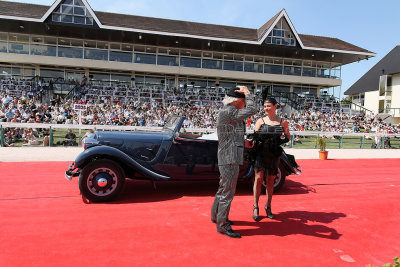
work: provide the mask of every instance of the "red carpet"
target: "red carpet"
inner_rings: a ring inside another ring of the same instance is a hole
[[[117,202],[106,204],[84,204],[80,196],[76,177],[71,183],[62,176],[69,163],[0,163],[0,266],[223,266],[364,266],[368,264],[376,265],[391,262],[395,256],[400,256],[400,159],[372,159],[368,160],[299,160],[303,170],[303,175],[290,177],[282,191],[274,196],[272,207],[276,220],[270,220],[264,217],[259,223],[252,221],[252,197],[247,184],[241,184],[232,205],[230,219],[235,222],[233,228],[243,235],[243,239],[231,239],[216,233],[216,226],[210,222],[210,209],[218,182],[163,182],[157,184],[157,191],[153,190],[152,183],[145,181],[129,181],[122,195]],[[264,195],[260,204],[265,203]]]

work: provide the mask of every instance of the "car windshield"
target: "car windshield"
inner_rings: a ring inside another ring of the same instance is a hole
[[[176,116],[174,116],[170,118],[165,124],[163,128],[163,131],[168,131],[166,132],[172,133],[176,128],[180,120],[180,117]]]

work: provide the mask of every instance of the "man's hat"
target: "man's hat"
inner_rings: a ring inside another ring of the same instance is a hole
[[[240,88],[236,87],[234,88],[232,88],[228,89],[227,93],[225,94],[228,96],[238,98],[245,98],[245,95],[241,93],[236,92],[236,90],[240,90]]]

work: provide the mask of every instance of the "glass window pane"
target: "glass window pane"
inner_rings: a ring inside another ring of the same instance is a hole
[[[102,42],[97,42],[97,48],[104,49],[108,49],[109,45],[108,43]]]
[[[203,60],[202,64],[203,62],[202,68],[211,69],[222,69],[222,60],[215,60],[207,59],[203,59]]]
[[[135,46],[134,49],[134,51],[141,52],[145,52],[145,47],[143,46]]]
[[[289,93],[290,91],[290,87],[284,86],[280,86],[274,85],[273,88],[273,93]]]
[[[110,51],[110,61],[125,62],[132,62],[132,53],[124,52],[122,52]]]
[[[154,53],[155,55],[156,51],[156,47],[146,47],[146,51],[144,52],[149,53]]]
[[[264,73],[277,74],[282,74],[282,66],[280,65],[275,65],[265,64],[264,67]]]
[[[168,50],[169,54],[170,55],[179,55],[179,49],[170,49]]]
[[[29,54],[29,46],[28,44],[24,44],[10,43],[9,46],[9,53],[25,54]]]
[[[287,75],[294,75],[301,76],[301,67],[289,66],[284,66],[284,70],[283,68],[284,73],[282,74]]]
[[[263,71],[263,64],[259,63],[244,63],[244,71],[247,72],[255,72],[262,73]]]
[[[203,52],[203,58],[212,58],[212,52]]]
[[[74,5],[79,6],[84,6],[83,2],[80,0],[74,0]]]
[[[178,57],[174,56],[167,56],[159,55],[157,60],[157,64],[160,65],[177,66],[179,65]]]
[[[108,61],[108,52],[107,50],[91,49],[87,49],[89,48],[85,49],[85,59],[100,60],[104,61]]]
[[[0,52],[4,52],[3,53],[7,52],[7,43],[5,42],[0,42]]]
[[[85,17],[78,16],[74,16],[73,19],[75,24],[85,24],[86,19],[85,18]]]
[[[71,39],[70,42],[71,42],[71,46],[73,46],[82,47],[83,45],[83,41],[81,40]]]
[[[8,37],[7,33],[0,33],[0,40],[7,41]]]
[[[72,23],[73,20],[72,17],[73,19],[72,15],[61,15],[61,22],[70,23]]]
[[[51,56],[56,56],[56,46],[37,45],[36,45],[31,45],[31,54],[34,55]]]
[[[233,55],[231,54],[224,54],[224,59],[227,60],[233,60]]]
[[[166,48],[158,48],[158,53],[161,54],[168,54],[168,49]]]
[[[226,70],[239,71],[243,71],[243,62],[228,61],[224,61],[224,64],[223,69]]]
[[[61,20],[61,15],[57,14],[53,14],[52,17],[52,21],[55,22],[60,22]]]
[[[93,25],[93,18],[90,17],[86,17],[86,25]]]
[[[43,37],[40,37],[34,36],[31,38],[32,42],[33,43],[43,43]]]
[[[69,5],[73,5],[73,3],[74,5],[73,0],[65,0],[64,3],[65,4]]]
[[[61,8],[61,13],[66,14],[71,14],[72,16],[73,12],[73,7],[71,6],[66,5],[62,5]]]
[[[41,69],[40,72],[40,76],[46,78],[55,78],[53,79],[60,78],[64,78],[64,71],[55,70],[47,69]]]
[[[94,48],[96,48],[96,42],[94,41],[85,41],[84,44],[85,47]]]
[[[156,55],[147,54],[143,54],[137,53],[134,56],[135,60],[134,61],[135,63],[148,64],[156,64]]]
[[[191,56],[194,57],[201,57],[202,52],[200,51],[194,50],[196,51],[191,51]]]
[[[133,50],[133,46],[128,44],[122,44],[122,50],[125,51],[132,51]]]
[[[180,65],[183,67],[201,68],[201,59],[195,58],[193,58],[181,57],[180,61]]]
[[[110,48],[116,50],[120,50],[121,48],[121,44],[115,43],[111,43],[110,46]]]
[[[74,14],[77,15],[85,15],[85,8],[83,7],[76,7],[75,5],[74,10]]]
[[[82,48],[68,47],[59,47],[58,50],[58,55],[59,57],[76,58],[83,58],[83,50]]]
[[[120,75],[116,74],[111,74],[111,79],[112,81],[125,82],[131,82],[131,75],[124,75],[118,74]]]
[[[9,67],[4,67],[0,66],[0,77],[4,76],[11,75],[11,68]]]
[[[316,69],[312,68],[303,67],[303,76],[311,77],[315,77],[316,75]]]
[[[218,59],[223,59],[223,54],[221,53],[216,53],[214,52],[213,54],[213,58]]]
[[[52,37],[44,37],[44,43],[47,44],[52,44],[56,45],[57,43],[57,39]]]

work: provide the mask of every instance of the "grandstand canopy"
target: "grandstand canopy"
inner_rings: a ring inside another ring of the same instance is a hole
[[[301,59],[334,62],[340,65],[346,64],[375,56],[374,53],[336,38],[308,35],[298,33],[285,10],[283,9],[258,29],[235,27],[183,21],[94,11],[86,0],[57,0],[50,6],[0,1],[0,31],[33,34],[61,36],[65,37],[140,44],[226,52]]]

